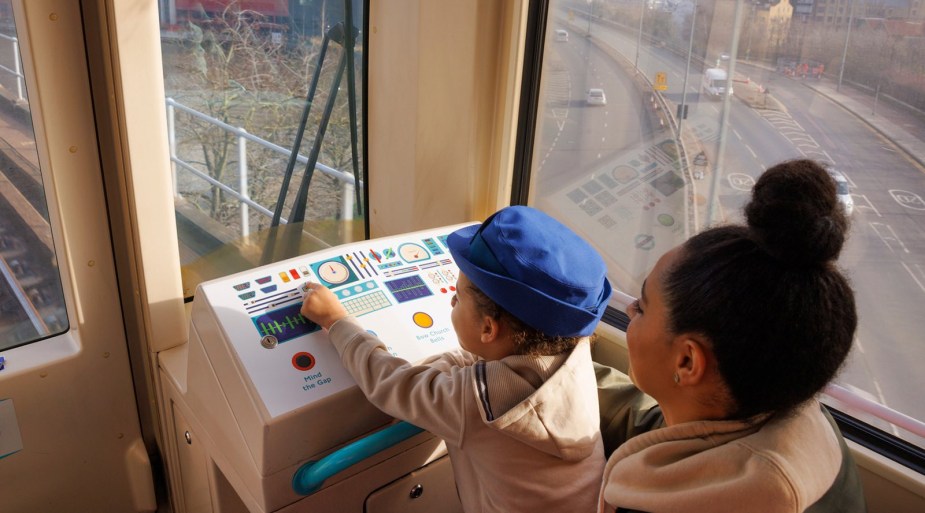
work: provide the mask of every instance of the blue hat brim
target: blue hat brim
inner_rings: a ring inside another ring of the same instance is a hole
[[[528,325],[550,336],[574,337],[591,335],[605,312],[613,289],[605,277],[600,299],[593,309],[582,308],[563,301],[511,278],[483,268],[471,261],[469,253],[470,244],[481,225],[475,224],[450,233],[446,241],[449,249],[462,273],[485,294],[497,304]]]

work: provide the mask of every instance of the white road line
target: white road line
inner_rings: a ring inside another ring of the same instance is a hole
[[[856,208],[868,208],[874,211],[877,215],[877,216],[882,218],[882,216],[877,209],[873,205],[871,201],[863,194],[852,194],[853,197],[858,197],[862,198],[868,205],[860,205],[856,202]]]
[[[732,131],[736,137],[740,140],[742,140],[743,139],[741,135],[734,129],[732,129]]]
[[[911,252],[906,248],[904,244],[898,237],[895,232],[889,224],[871,222],[870,225],[876,233],[892,252],[896,253],[889,241],[896,241],[906,254]],[[888,230],[890,235],[886,236],[882,234],[878,226],[884,227]]]
[[[745,145],[746,148],[756,160],[758,159],[757,155],[748,144]]]
[[[905,262],[901,262],[903,266],[912,277],[913,279],[918,285],[923,292],[925,292],[925,285],[919,278]],[[922,269],[920,264],[915,264],[916,267],[920,274],[922,274],[924,278],[925,274]]]

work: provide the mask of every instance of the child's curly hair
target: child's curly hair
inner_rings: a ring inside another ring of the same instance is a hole
[[[498,321],[505,322],[512,331],[515,348],[515,354],[537,356],[552,356],[571,351],[583,337],[573,337],[551,336],[528,325],[496,303],[476,286],[470,283],[468,287],[473,296],[477,308],[480,314],[488,316]],[[593,341],[594,335],[590,339]]]

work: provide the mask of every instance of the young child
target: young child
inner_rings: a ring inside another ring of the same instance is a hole
[[[349,316],[332,292],[318,284],[310,284],[300,313],[325,328],[342,361],[368,399],[383,411],[427,430],[446,441],[463,507],[466,512],[565,511],[595,511],[604,463],[596,385],[588,339],[603,314],[611,294],[605,264],[597,252],[572,231],[544,213],[528,207],[516,206],[500,210],[482,224],[459,229],[446,240],[460,271],[451,319],[462,349],[438,355],[415,366],[391,355],[380,341]]]

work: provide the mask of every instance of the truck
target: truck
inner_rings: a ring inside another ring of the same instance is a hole
[[[728,75],[726,70],[721,68],[709,68],[703,72],[702,89],[708,96],[715,98],[720,98],[726,90]],[[730,86],[727,94],[732,95],[734,90]]]

